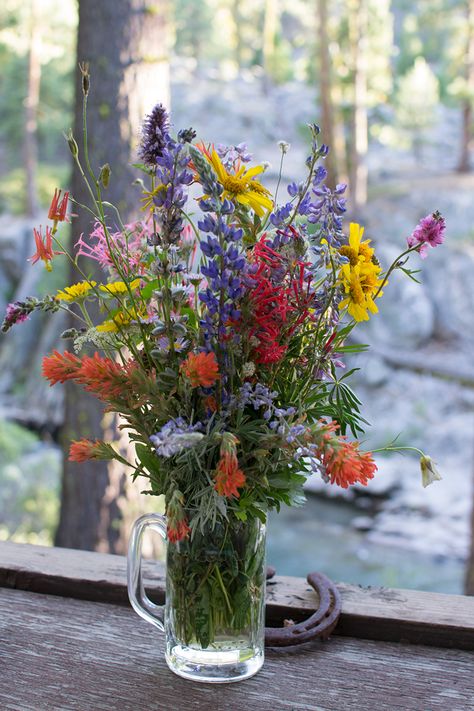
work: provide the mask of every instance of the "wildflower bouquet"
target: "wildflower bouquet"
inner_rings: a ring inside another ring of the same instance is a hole
[[[264,582],[262,528],[269,510],[304,503],[303,483],[312,472],[337,486],[366,485],[377,470],[371,453],[362,450],[356,439],[364,429],[359,400],[348,384],[354,370],[343,371],[345,358],[361,348],[348,341],[354,326],[377,312],[377,302],[394,268],[414,277],[405,262],[412,252],[425,253],[443,241],[444,220],[437,212],[423,220],[409,239],[405,251],[384,271],[361,225],[351,223],[348,238],[343,230],[344,184],[332,189],[325,185],[327,147],[319,141],[319,127],[310,125],[311,147],[305,180],[289,185],[282,205],[263,184],[264,165],[253,165],[245,145],[225,146],[194,142],[196,133],[190,128],[172,136],[167,111],[158,104],[144,123],[138,170],[142,172],[142,218],[124,226],[117,210],[102,198],[111,177],[108,165],[95,174],[90,168],[86,138],[82,155],[72,134],[67,141],[89,188],[94,222],[90,236],[81,236],[71,257],[82,271],[83,280],[41,300],[32,298],[9,305],[3,329],[25,319],[34,309],[70,311],[78,324],[63,334],[73,348],[45,357],[42,370],[51,385],[72,380],[100,399],[109,411],[119,413],[135,447],[136,460],[126,461],[111,442],[80,440],[70,446],[71,461],[114,458],[132,467],[133,475],[147,480],[146,494],[165,496],[168,535],[168,595],[174,600],[173,619],[175,633],[185,646],[215,647],[222,635],[241,635],[262,612]],[[49,214],[53,226],[35,232],[37,251],[31,261],[43,260],[48,270],[55,255],[66,252],[57,235],[58,223],[67,219],[68,194],[55,193]],[[83,265],[89,258],[105,269],[103,283],[96,283]],[[422,459],[426,480],[439,477],[430,458]],[[103,319],[93,323],[89,306],[98,304]],[[280,143],[282,163],[289,144]]]

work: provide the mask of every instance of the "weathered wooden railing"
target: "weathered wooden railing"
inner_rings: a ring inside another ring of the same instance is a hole
[[[474,608],[474,598],[404,590],[338,585],[342,600],[342,615],[329,643],[317,641],[289,650],[268,649],[264,669],[255,677],[240,684],[215,688],[184,681],[168,672],[163,659],[163,636],[137,617],[128,605],[126,590],[126,562],[122,557],[70,550],[0,543],[0,708],[37,711],[57,709],[124,710],[159,709],[165,711],[192,709],[231,711],[252,708],[261,711],[295,710],[334,711],[350,710],[379,711],[441,710],[468,711],[474,708]],[[276,576],[267,583],[267,625],[280,626],[285,618],[299,621],[309,616],[319,603],[315,593],[303,579]],[[147,562],[144,567],[147,589],[157,602],[164,601],[164,572],[162,564]]]

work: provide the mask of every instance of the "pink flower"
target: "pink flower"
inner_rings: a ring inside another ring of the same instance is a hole
[[[428,253],[429,247],[435,247],[443,243],[445,230],[445,220],[437,210],[436,212],[423,218],[418,224],[412,234],[407,239],[407,243],[410,248],[416,247],[422,259],[426,258]]]
[[[97,261],[104,268],[115,268],[115,264],[111,254],[112,249],[117,264],[122,271],[127,274],[133,274],[142,273],[143,269],[142,261],[146,254],[147,244],[147,238],[151,235],[152,227],[150,222],[139,221],[125,225],[125,232],[109,232],[107,240],[103,227],[100,223],[96,223],[94,229],[87,239],[82,234],[75,246],[77,250],[77,256],[82,255]]]

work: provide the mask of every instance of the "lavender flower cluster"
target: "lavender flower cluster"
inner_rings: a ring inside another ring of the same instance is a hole
[[[160,431],[150,437],[150,440],[155,447],[157,455],[168,458],[178,453],[184,449],[194,446],[205,436],[201,431],[204,427],[200,422],[190,425],[182,418],[178,417],[165,424]]]

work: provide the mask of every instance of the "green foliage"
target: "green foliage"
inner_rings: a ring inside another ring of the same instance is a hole
[[[48,448],[42,448],[36,435],[15,423],[2,420],[0,424],[0,522],[0,538],[23,542],[51,544],[57,520],[59,504],[58,488],[60,467],[60,457],[58,452]]]
[[[43,0],[36,4],[36,16],[31,17],[31,4],[15,0],[5,0],[0,6],[0,62],[2,69],[0,76],[0,143],[2,150],[2,185],[0,191],[0,210],[19,214],[24,211],[24,184],[21,174],[20,160],[22,153],[27,77],[28,55],[30,44],[30,27],[33,22],[40,42],[39,55],[41,78],[37,117],[38,121],[39,164],[45,164],[39,171],[39,187],[41,204],[46,206],[51,194],[51,184],[46,188],[48,177],[59,174],[63,177],[70,158],[61,134],[72,122],[74,49],[77,16],[75,1],[69,0],[59,3],[54,0]],[[4,178],[5,169],[11,171]]]
[[[195,534],[194,539],[168,545],[167,570],[169,585],[168,611],[174,634],[186,644],[200,644],[203,648],[219,646],[218,640],[230,634],[249,637],[262,612],[265,575],[264,564],[265,547],[258,523],[254,521],[243,526],[236,518]]]
[[[0,212],[5,212],[15,215],[22,215],[25,211],[25,175],[23,169],[17,166],[4,175],[0,175]],[[46,209],[49,205],[55,188],[59,185],[65,185],[69,182],[70,172],[70,165],[65,161],[51,164],[45,163],[41,163],[38,168],[37,180],[38,182],[38,194],[40,205]]]

